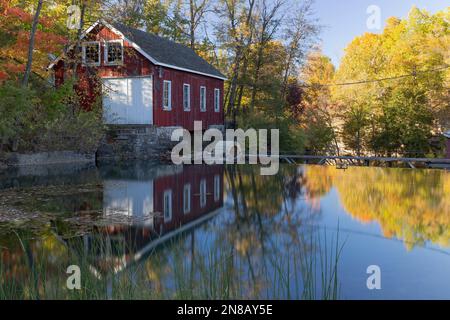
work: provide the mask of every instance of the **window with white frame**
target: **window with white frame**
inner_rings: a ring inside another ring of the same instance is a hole
[[[170,111],[172,108],[172,99],[171,94],[172,96],[171,89],[171,81],[169,81],[165,80],[163,84],[163,109],[166,110]]]
[[[121,40],[113,40],[111,41],[107,41],[105,44],[105,64],[110,65],[119,65],[123,63],[123,41]]]
[[[188,184],[184,186],[183,193],[183,208],[184,214],[186,214],[190,213],[191,209],[191,186],[192,185]]]
[[[82,44],[82,59],[84,64],[88,65],[99,66],[101,62],[100,55],[100,42],[96,41],[92,41],[94,42],[86,42]]]
[[[215,89],[214,92],[214,108],[215,112],[220,112],[220,89]]]
[[[201,112],[205,112],[206,110],[206,87],[202,86],[200,88],[200,110]]]
[[[166,190],[163,195],[163,212],[164,222],[167,222],[172,220],[172,190]]]
[[[214,178],[214,201],[216,202],[220,200],[221,187],[221,183],[220,177],[219,175],[215,175]]]
[[[206,206],[206,181],[204,178],[200,183],[200,207],[202,208]]]
[[[183,107],[184,111],[190,111],[191,105],[190,85],[188,84],[184,84],[183,87]]]

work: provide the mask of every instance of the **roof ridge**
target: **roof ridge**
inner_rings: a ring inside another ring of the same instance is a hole
[[[117,22],[112,24],[114,27],[114,24],[119,24],[124,27],[128,29],[133,29],[131,30],[137,31],[146,35],[149,35],[157,38],[160,40],[168,42],[172,44],[178,45],[190,50],[194,53],[198,55],[192,48],[184,44],[163,36],[161,36],[153,32],[145,31],[137,28],[131,27],[119,22]]]
[[[135,28],[119,22],[111,22],[105,21],[124,34],[130,40],[134,42],[138,45],[158,63],[170,65],[190,70],[195,73],[196,72],[211,76],[225,79],[225,77],[218,69],[203,58],[194,50],[190,47],[186,45],[165,37],[163,37],[154,33]],[[166,47],[168,46],[175,47],[175,49],[182,50],[178,56],[174,56],[173,51]],[[156,51],[160,51],[165,50],[171,52],[159,52],[159,56]],[[155,42],[160,42],[155,46]]]

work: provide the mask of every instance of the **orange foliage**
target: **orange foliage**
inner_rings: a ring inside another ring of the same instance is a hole
[[[31,24],[33,20],[33,15],[18,7],[10,7],[9,1],[0,0],[0,27],[1,31],[0,36],[5,39],[6,45],[0,47],[0,82],[8,79],[15,78],[24,71],[24,67],[26,63],[29,43]],[[33,71],[46,78],[46,69],[48,62],[48,53],[60,52],[66,41],[65,37],[55,32],[55,24],[50,17],[41,16],[39,20],[39,26],[36,33],[33,60]]]
[[[353,217],[359,221],[365,223],[377,222],[381,227],[383,235],[388,238],[396,237],[403,240],[408,248],[427,242],[431,242],[446,247],[450,244],[450,174],[444,171],[434,170],[414,170],[395,168],[372,168],[352,167],[345,171],[338,170],[333,167],[309,166],[306,171],[305,185],[307,189],[307,194],[312,198],[325,196],[333,187],[337,189],[343,208]]]
[[[27,23],[31,23],[33,19],[33,16],[22,9],[20,8],[15,7],[11,8],[7,8],[5,11],[4,15],[7,17],[15,17],[21,20],[22,22]]]

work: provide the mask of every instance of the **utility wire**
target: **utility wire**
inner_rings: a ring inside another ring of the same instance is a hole
[[[420,74],[436,72],[439,72],[446,69],[450,67],[449,65],[435,69],[419,71],[414,72],[410,74],[406,74],[397,76],[383,78],[377,79],[363,80],[352,82],[345,83],[327,84],[304,84],[300,85],[300,87],[309,88],[324,87],[345,86],[372,83],[393,80],[400,79],[410,77],[414,77]]]

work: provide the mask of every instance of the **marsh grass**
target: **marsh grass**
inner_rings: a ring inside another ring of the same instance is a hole
[[[64,243],[51,236],[38,241],[26,240],[23,235],[16,233],[16,246],[14,252],[3,251],[0,263],[0,299],[86,299],[90,300],[105,299],[289,299],[340,299],[340,285],[338,277],[339,260],[343,246],[339,242],[338,232],[329,242],[326,232],[311,232],[305,241],[285,246],[275,241],[274,247],[279,249],[269,253],[253,252],[238,253],[232,245],[208,240],[209,245],[199,246],[192,252],[186,249],[186,237],[183,235],[173,239],[150,253],[140,261],[133,262],[122,271],[116,272],[121,262],[120,253],[134,249],[126,243],[113,250],[107,237],[95,238],[88,253],[81,242]],[[75,264],[81,268],[81,290],[69,290],[66,285],[67,277],[71,276],[66,273],[67,267]],[[7,255],[14,260],[14,265],[4,259]],[[120,252],[116,257],[111,251]]]

